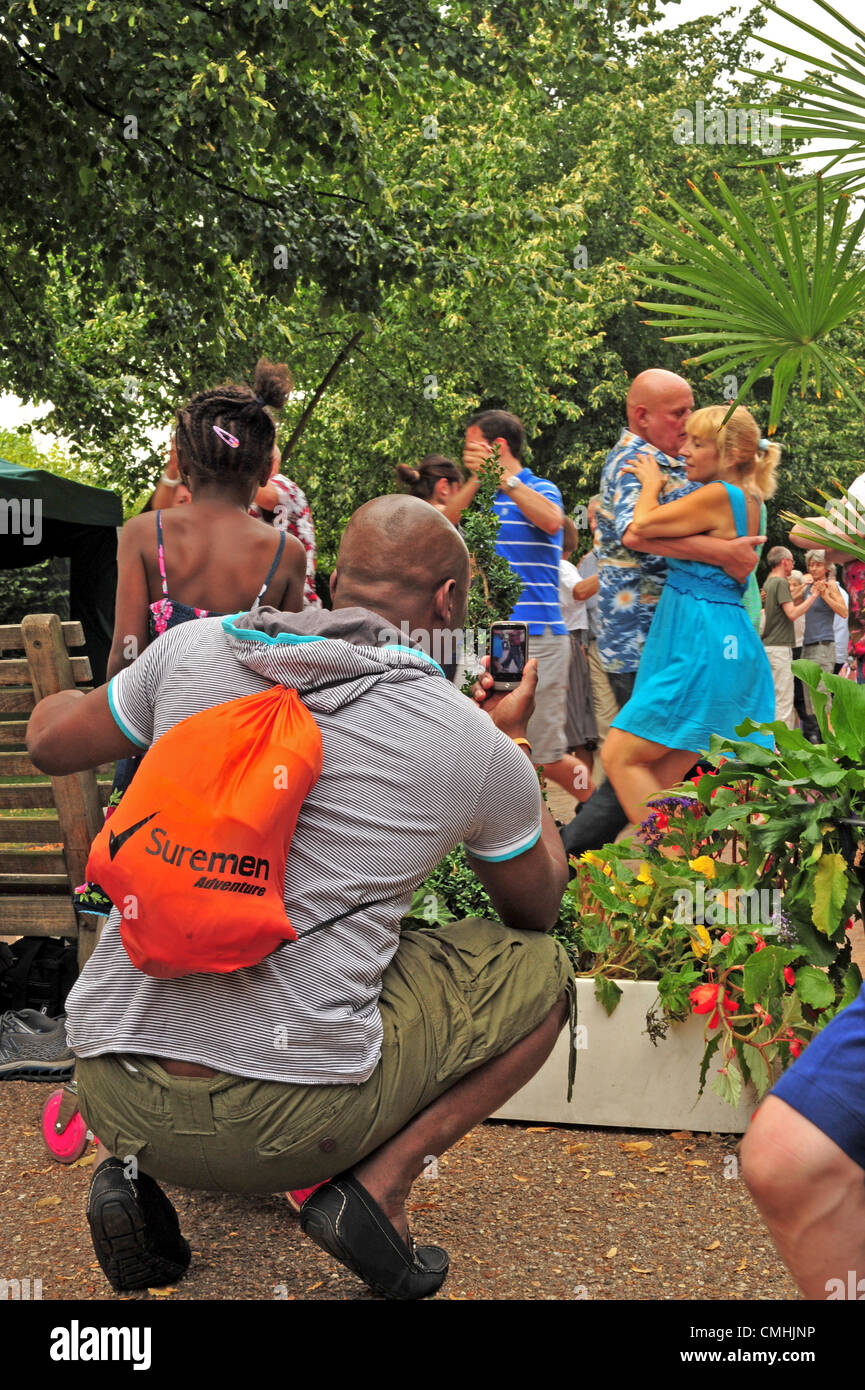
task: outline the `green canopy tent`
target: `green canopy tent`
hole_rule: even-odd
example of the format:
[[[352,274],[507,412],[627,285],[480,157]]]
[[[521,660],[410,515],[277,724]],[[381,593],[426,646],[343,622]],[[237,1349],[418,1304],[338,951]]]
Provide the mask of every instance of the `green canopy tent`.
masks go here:
[[[104,683],[113,632],[117,571],[117,528],[123,525],[122,502],[116,493],[67,479],[40,469],[27,468],[0,459],[0,568],[13,569],[28,567],[53,556],[70,558],[70,617],[82,623],[95,684]]]

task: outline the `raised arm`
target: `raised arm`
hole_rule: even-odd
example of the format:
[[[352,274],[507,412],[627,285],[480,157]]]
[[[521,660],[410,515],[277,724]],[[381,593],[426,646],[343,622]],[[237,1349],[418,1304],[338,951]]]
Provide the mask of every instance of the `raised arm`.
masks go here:
[[[449,500],[443,511],[444,516],[456,527],[459,522],[463,512],[470,504],[476,495],[480,485],[480,478],[476,475],[472,475]]]

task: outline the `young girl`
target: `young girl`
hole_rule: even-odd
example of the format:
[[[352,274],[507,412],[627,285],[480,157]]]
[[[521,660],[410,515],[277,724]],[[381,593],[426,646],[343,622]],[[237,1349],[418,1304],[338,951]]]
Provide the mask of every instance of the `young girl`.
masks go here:
[[[708,747],[712,732],[729,738],[746,718],[769,723],[774,717],[774,687],[764,648],[741,600],[745,589],[720,569],[700,562],[669,559],[667,578],[641,657],[633,696],[617,715],[603,748],[602,763],[626,813],[634,824],[645,820],[647,799],[678,783]],[[641,480],[642,490],[632,522],[643,538],[672,538],[704,533],[727,539],[757,533],[762,500],[773,494],[779,451],[775,444],[760,452],[760,430],[750,413],[739,406],[724,427],[725,406],[696,411],[689,419],[687,441],[683,450],[688,480],[698,485],[691,493],[660,506],[657,499],[664,479],[655,460],[646,454],[629,469]],[[750,734],[745,736],[772,748],[772,736]]]
[[[288,369],[262,360],[257,365],[253,389],[229,383],[199,395],[178,413],[175,440],[180,478],[192,493],[189,505],[134,516],[122,529],[118,549],[118,583],[113,644],[108,666],[109,678],[131,663],[150,642],[169,627],[192,618],[244,611],[265,603],[290,612],[302,608],[306,563],[303,545],[246,513],[256,493],[269,480],[276,429],[268,407],[281,408],[292,386]]]
[[[292,383],[287,368],[262,360],[257,365],[253,388],[228,384],[197,396],[179,413],[175,437],[180,477],[192,494],[189,504],[134,516],[122,529],[118,549],[118,581],[113,642],[107,670],[109,680],[138,656],[149,643],[170,627],[195,618],[231,614],[267,603],[288,612],[302,609],[307,554],[299,541],[246,514],[253,495],[269,476],[276,428],[268,407],[281,408]],[[74,902],[79,911],[105,915],[113,904],[98,884],[86,883],[75,889]],[[118,761],[107,814],[111,814],[134,776],[140,759],[133,757]]]

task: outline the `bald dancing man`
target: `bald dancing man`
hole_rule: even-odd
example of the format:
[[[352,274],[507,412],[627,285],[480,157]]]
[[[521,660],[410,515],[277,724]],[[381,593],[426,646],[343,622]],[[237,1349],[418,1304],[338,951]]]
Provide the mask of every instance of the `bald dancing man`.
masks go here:
[[[439,511],[414,498],[389,495],[361,506],[346,528],[331,585],[335,609],[286,614],[272,609],[185,624],[164,634],[105,688],[48,696],[34,711],[27,734],[30,754],[39,769],[62,775],[139,751],[196,712],[281,684],[298,689],[322,732],[324,770],[300,809],[284,878],[284,906],[298,937],[252,968],[160,980],[138,972],[123,949],[116,908],[68,1001],[68,1035],[77,1057],[80,1110],[110,1155],[93,1175],[87,1213],[97,1258],[116,1291],[174,1283],[191,1261],[174,1208],[157,1183],[251,1194],[319,1186],[300,1208],[303,1231],[377,1291],[393,1298],[418,1299],[434,1293],[446,1278],[449,1256],[438,1247],[413,1245],[404,1208],[411,1185],[429,1163],[517,1092],[545,1061],[567,1016],[573,976],[563,948],[546,934],[556,921],[568,870],[556,827],[543,804],[525,740],[538,666],[530,660],[518,690],[479,707],[454,689],[430,655],[398,643],[401,624],[428,632],[431,644],[464,625],[470,560],[461,537]],[[435,929],[400,930],[415,891],[442,858],[461,842],[502,923],[470,919]],[[219,897],[213,896],[213,930],[219,931]]]
[[[599,566],[598,653],[619,709],[631,698],[642,650],[666,576],[665,556],[698,560],[718,566],[742,583],[758,562],[755,547],[764,537],[748,537],[722,541],[704,534],[680,539],[644,539],[633,525],[633,514],[640,491],[639,479],[623,470],[641,453],[652,455],[668,478],[660,497],[667,498],[691,491],[698,484],[688,483],[681,453],[694,403],[691,387],[681,376],[663,369],[649,369],[639,374],[631,384],[626,401],[628,425],[607,458],[602,471],[595,548]],[[561,834],[568,853],[577,854],[612,841],[628,822],[609,782],[603,783]]]

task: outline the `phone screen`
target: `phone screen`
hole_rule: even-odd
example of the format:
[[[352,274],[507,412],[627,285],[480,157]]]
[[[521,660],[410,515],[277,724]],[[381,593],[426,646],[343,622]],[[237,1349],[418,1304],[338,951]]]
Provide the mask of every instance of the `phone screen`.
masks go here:
[[[526,662],[527,633],[524,625],[494,625],[491,631],[490,673],[496,681],[505,681],[519,684]]]

